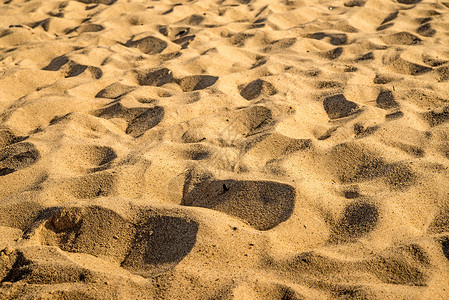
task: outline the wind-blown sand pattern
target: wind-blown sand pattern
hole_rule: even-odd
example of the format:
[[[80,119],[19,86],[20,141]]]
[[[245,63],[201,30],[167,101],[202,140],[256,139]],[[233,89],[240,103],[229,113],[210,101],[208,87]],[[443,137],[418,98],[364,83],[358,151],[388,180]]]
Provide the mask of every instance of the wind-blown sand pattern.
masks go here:
[[[449,2],[417,0],[365,0],[324,1],[310,0],[212,0],[177,1],[109,0],[48,1],[2,0],[0,7],[0,299],[449,299]]]

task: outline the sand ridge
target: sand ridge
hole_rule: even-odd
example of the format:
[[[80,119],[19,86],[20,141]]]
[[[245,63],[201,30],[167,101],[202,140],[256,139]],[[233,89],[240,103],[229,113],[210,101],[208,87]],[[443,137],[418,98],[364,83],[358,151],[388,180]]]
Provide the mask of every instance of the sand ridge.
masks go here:
[[[438,299],[448,298],[449,236],[449,103],[449,2],[410,0],[277,1],[255,0],[185,1],[95,0],[49,1],[1,0],[0,15],[0,299]]]

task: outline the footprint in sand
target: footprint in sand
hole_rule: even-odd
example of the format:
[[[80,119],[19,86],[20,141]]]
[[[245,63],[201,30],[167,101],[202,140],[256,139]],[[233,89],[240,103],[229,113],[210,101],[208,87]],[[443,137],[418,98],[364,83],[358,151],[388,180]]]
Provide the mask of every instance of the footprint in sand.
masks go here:
[[[164,111],[163,107],[159,106],[155,106],[150,108],[144,107],[137,107],[127,108],[121,105],[121,103],[116,103],[94,112],[94,116],[101,117],[106,119],[117,118],[122,118],[127,121],[128,125],[125,131],[128,134],[136,138],[141,136],[148,130],[154,127],[161,122],[164,116]]]
[[[170,69],[164,68],[159,69],[147,71],[143,71],[137,72],[137,78],[140,85],[145,86],[155,86],[159,87],[164,85],[165,84],[170,83],[174,81],[173,74]]]
[[[117,178],[114,174],[110,174],[105,172],[100,172],[87,175],[67,178],[62,179],[55,182],[51,185],[62,192],[67,192],[77,199],[93,199],[99,197],[104,197],[113,195],[115,191]]]
[[[330,241],[334,243],[347,242],[355,242],[357,239],[366,235],[375,228],[379,217],[379,212],[377,208],[374,204],[364,201],[356,200],[346,206],[344,210],[343,215],[334,227],[330,239]]]
[[[445,106],[422,114],[423,119],[428,122],[429,125],[433,127],[436,126],[440,125],[448,121],[449,119],[449,106]]]
[[[399,106],[399,105],[395,100],[392,92],[388,90],[382,90],[379,94],[376,100],[376,104],[379,108],[386,109],[395,108]]]
[[[29,167],[37,162],[40,157],[39,151],[35,147],[32,143],[26,142],[21,142],[3,148],[0,152],[0,176],[4,176],[19,170]]]
[[[94,79],[100,79],[103,75],[103,71],[98,67],[81,64],[69,59],[67,56],[63,55],[53,59],[47,66],[41,70],[54,71],[59,71],[63,73],[66,78],[79,76],[79,75],[83,74]]]
[[[193,76],[188,76],[178,80],[178,83],[183,91],[184,92],[189,92],[197,90],[201,90],[211,86],[215,84],[218,79],[218,77],[209,75],[191,75]]]
[[[336,119],[346,117],[353,114],[357,112],[358,108],[357,104],[351,101],[348,101],[344,95],[340,94],[325,98],[323,105],[324,109],[328,115],[330,119]]]
[[[261,79],[258,79],[251,82],[247,85],[241,90],[240,95],[244,98],[249,101],[257,98],[261,96],[261,95],[266,96],[271,96],[276,94],[277,92],[276,90],[271,83]]]
[[[198,184],[194,188],[187,192],[189,183],[189,177],[187,177],[185,188],[185,192],[181,204],[184,205],[202,207],[217,210],[241,219],[258,230],[268,230],[289,219],[293,211],[296,193],[295,189],[289,185],[277,182],[267,181],[247,181],[225,180],[216,180],[208,181]]]
[[[345,45],[347,43],[348,39],[346,34],[342,33],[333,33],[318,32],[311,34],[307,35],[308,38],[319,40],[325,39],[329,41],[330,44],[337,46]]]
[[[87,4],[99,4],[110,5],[114,4],[117,0],[78,0],[76,1],[81,2]]]
[[[152,55],[160,53],[166,48],[168,44],[164,41],[158,38],[152,36],[148,36],[137,40],[129,40],[125,45],[125,46],[139,49],[142,52],[146,54]]]
[[[89,254],[110,261],[118,263],[121,267],[135,274],[147,277],[151,277],[168,271],[174,267],[189,253],[196,243],[196,237],[199,227],[198,223],[185,217],[165,215],[143,207],[139,209],[139,217],[127,218],[113,210],[104,207],[91,205],[84,207],[71,207],[51,208],[42,212],[44,220],[43,225],[37,229],[41,244],[51,246],[56,246],[65,251]]]
[[[363,182],[380,178],[392,188],[397,189],[405,189],[411,186],[416,182],[417,176],[407,162],[394,162],[388,163],[379,155],[371,151],[362,143],[342,143],[333,147],[329,152],[329,166],[340,182],[347,183]]]
[[[134,87],[123,84],[119,82],[116,82],[106,87],[98,92],[95,96],[96,98],[100,98],[117,99],[129,93],[135,89]]]
[[[113,162],[118,156],[112,147],[96,145],[76,145],[71,144],[70,146],[62,146],[64,156],[58,158],[60,161],[59,167],[61,167],[64,172],[68,173],[73,172],[82,174],[98,172],[110,168]]]

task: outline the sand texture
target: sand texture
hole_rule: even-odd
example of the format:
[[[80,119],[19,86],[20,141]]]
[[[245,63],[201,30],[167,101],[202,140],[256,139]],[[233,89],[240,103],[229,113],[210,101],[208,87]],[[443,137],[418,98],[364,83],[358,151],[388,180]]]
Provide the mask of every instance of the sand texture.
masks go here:
[[[416,299],[449,299],[449,2],[420,0],[185,0],[0,0],[0,299]]]

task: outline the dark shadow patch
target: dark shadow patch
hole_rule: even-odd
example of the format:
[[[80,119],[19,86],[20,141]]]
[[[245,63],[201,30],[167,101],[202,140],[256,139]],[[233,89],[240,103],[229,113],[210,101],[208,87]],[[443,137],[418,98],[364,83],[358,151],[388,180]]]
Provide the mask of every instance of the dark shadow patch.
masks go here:
[[[421,0],[397,0],[398,3],[403,4],[410,5],[417,4],[421,2]]]
[[[103,26],[99,24],[85,24],[66,31],[66,34],[69,34],[75,32],[79,34],[86,33],[98,32],[103,30],[105,29],[104,26]]]
[[[416,182],[416,176],[412,170],[409,166],[403,163],[392,163],[387,165],[384,172],[385,176],[385,181],[391,186],[395,188],[400,189],[407,188],[412,185]]]
[[[188,27],[180,27],[176,30],[179,31],[174,35],[179,38],[182,37],[186,36],[190,32],[190,28]]]
[[[382,25],[391,21],[397,18],[397,17],[399,13],[399,11],[396,11],[391,13],[382,21],[381,25]]]
[[[163,107],[159,106],[154,106],[156,107],[146,109],[144,112],[138,115],[130,121],[126,130],[126,133],[134,137],[138,137],[144,134],[148,130],[154,127],[161,122],[164,116],[164,111]]]
[[[263,57],[256,57],[256,62],[252,65],[250,69],[253,69],[259,67],[263,65],[267,62],[267,59],[266,58],[262,56]]]
[[[332,89],[343,88],[343,86],[340,82],[332,81],[321,81],[316,84],[316,85],[318,89]]]
[[[84,253],[96,256],[108,257],[108,259],[117,262],[121,262],[128,252],[136,231],[134,225],[112,210],[98,206],[90,206],[88,207],[72,207],[58,208],[49,218],[45,223],[45,229],[40,232],[41,239],[44,245],[56,246],[65,251],[77,253]]]
[[[342,33],[334,33],[336,34],[321,32],[315,32],[317,33],[310,34],[306,36],[306,37],[314,39],[321,40],[325,38],[329,38],[329,43],[333,45],[338,46],[344,45],[346,44],[348,39],[346,34]]]
[[[164,36],[168,36],[168,27],[166,26],[160,26],[158,30],[159,32],[160,33],[164,35]]]
[[[254,37],[254,34],[242,33],[238,33],[233,35],[232,35],[229,40],[230,40],[231,44],[238,47],[242,47],[244,46],[246,41],[251,38]]]
[[[21,169],[29,167],[36,163],[40,156],[39,152],[32,143],[24,142],[20,143],[13,144],[4,148],[0,152],[0,173],[4,176],[14,172]]]
[[[67,56],[63,55],[53,59],[47,66],[42,69],[43,70],[54,71],[58,71],[59,69],[70,61]]]
[[[99,24],[84,24],[86,25],[79,26],[76,30],[76,32],[80,34],[82,33],[97,32],[101,31],[105,29],[104,26],[103,26]]]
[[[348,116],[355,113],[358,109],[358,105],[352,101],[348,101],[343,94],[339,94],[334,96],[328,97],[323,101],[323,106],[330,119],[336,119]]]
[[[363,0],[351,0],[344,3],[345,8],[346,7],[362,7],[364,6],[366,2]]]
[[[433,29],[430,23],[427,23],[417,28],[417,33],[423,36],[427,37],[431,37],[435,35],[436,31],[437,30]]]
[[[384,109],[389,109],[394,108],[399,106],[399,105],[395,100],[392,92],[388,90],[382,90],[379,94],[376,100],[376,103],[377,107]]]
[[[445,107],[439,108],[422,114],[424,120],[432,127],[440,125],[444,123],[449,120],[449,105]]]
[[[256,134],[269,130],[277,122],[273,118],[272,111],[264,106],[250,106],[252,107],[247,107],[236,110],[231,118],[230,123],[231,124],[226,133],[231,140],[235,140],[239,138],[239,133],[247,137]],[[237,136],[233,135],[232,131],[238,132]]]
[[[167,15],[173,12],[174,11],[174,7],[171,8],[163,12],[162,15]]]
[[[424,17],[422,18],[416,18],[415,21],[419,24],[424,24],[429,22],[433,20],[433,18],[431,17]]]
[[[117,99],[127,94],[135,89],[135,87],[125,85],[119,82],[117,82],[110,85],[98,92],[95,96],[95,98],[100,98]]]
[[[94,79],[99,79],[103,76],[103,72],[100,68],[92,66],[88,66],[87,70],[88,70],[91,75],[92,75]]]
[[[194,144],[196,145],[192,145],[188,150],[183,151],[183,155],[186,159],[191,160],[201,160],[209,158],[211,155],[210,151],[205,147],[199,144]]]
[[[117,0],[76,0],[79,2],[86,4],[99,4],[110,5],[114,4]]]
[[[415,35],[412,34],[408,32],[404,31],[405,32],[400,32],[387,35],[382,37],[382,39],[386,44],[397,45],[416,45],[421,44],[422,40]]]
[[[271,96],[276,94],[277,92],[276,90],[271,83],[265,81],[261,79],[258,79],[251,82],[241,90],[240,95],[247,100],[252,100],[257,98],[262,95]]]
[[[343,72],[350,73],[357,72],[359,69],[357,67],[351,66],[346,66],[344,70],[343,71]]]
[[[348,190],[344,192],[344,197],[347,199],[352,199],[359,198],[360,196],[360,192],[355,189],[351,189],[353,190]]]
[[[195,246],[197,233],[200,225],[195,221],[177,217],[165,216],[156,216],[150,218],[145,222],[136,226],[136,233],[131,247],[125,258],[121,263],[122,267],[136,274],[146,277],[150,277],[168,271],[177,265]]]
[[[449,80],[449,66],[443,66],[435,70],[435,76],[438,82],[443,82]]]
[[[70,63],[70,66],[67,71],[65,75],[66,78],[79,76],[87,71],[91,74],[93,78],[98,79],[102,78],[103,73],[101,69],[100,68],[91,66],[83,65],[75,63]]]
[[[138,74],[138,81],[140,85],[147,86],[157,86],[159,87],[164,85],[165,84],[173,82],[173,75],[171,71],[169,69],[165,68],[161,68],[161,69],[156,70],[145,73],[142,73]]]
[[[269,181],[246,181],[224,180],[214,180],[201,182],[189,190],[191,177],[187,176],[184,188],[184,193],[181,205],[202,207],[217,210],[239,218],[246,222],[258,230],[268,230],[289,219],[293,211],[296,193],[295,189],[289,185],[281,183]]]
[[[143,107],[138,107],[128,108],[124,107],[121,103],[116,103],[96,111],[94,114],[95,116],[107,119],[118,118],[122,118],[129,122],[129,121],[133,120],[136,116],[142,113],[147,109]]]
[[[411,257],[415,261],[416,261],[424,266],[428,266],[427,267],[431,265],[431,260],[428,254],[424,248],[418,244],[412,243],[403,246],[399,248],[404,255]]]
[[[15,169],[4,167],[5,168],[1,168],[0,171],[0,176],[4,176],[14,172],[16,171]]]
[[[23,141],[29,137],[26,136],[16,136],[11,130],[7,129],[0,129],[0,149],[10,145],[16,143]]]
[[[396,79],[392,77],[388,77],[384,75],[376,74],[375,78],[373,79],[373,83],[376,84],[387,84],[395,80]]]
[[[44,28],[44,31],[48,32],[50,28],[50,24],[53,22],[52,18],[49,18],[35,22],[31,24],[30,25],[31,28],[37,28],[39,25],[43,30]]]
[[[391,121],[399,119],[403,117],[404,115],[405,114],[401,111],[397,111],[386,115],[385,118],[387,121]]]
[[[379,128],[379,126],[371,126],[365,127],[362,125],[358,123],[356,124],[354,124],[354,128],[355,138],[358,139],[368,136],[376,132]]]
[[[441,65],[445,64],[448,62],[449,62],[448,60],[445,60],[429,56],[425,54],[422,54],[422,59],[424,63],[433,67],[437,67]]]
[[[187,35],[189,36],[184,36],[177,39],[173,40],[173,44],[174,43],[178,44],[182,46],[181,49],[186,49],[191,42],[195,39],[195,35]]]
[[[394,24],[392,21],[391,23],[387,23],[379,26],[379,27],[376,28],[376,31],[380,31],[384,30],[393,26]]]
[[[71,77],[75,77],[83,73],[87,68],[87,66],[86,65],[76,64],[69,69],[66,75],[67,78]]]
[[[442,208],[434,218],[427,230],[428,232],[432,234],[436,234],[449,233],[449,206],[448,208],[447,206]]]
[[[188,76],[178,80],[178,82],[183,92],[189,92],[197,90],[201,90],[211,86],[217,82],[218,78],[219,77],[207,75],[191,75],[193,76]]]
[[[323,57],[327,59],[332,60],[336,59],[341,56],[341,55],[343,52],[343,47],[339,47],[326,51],[320,53],[322,57]]]
[[[94,114],[95,116],[100,117],[107,119],[116,118],[123,118],[128,122],[128,126],[126,130],[126,133],[134,137],[138,137],[148,130],[152,128],[161,122],[164,116],[164,111],[163,107],[157,106],[151,108],[141,107],[126,108],[119,103],[115,103],[105,108],[95,111]]]
[[[97,67],[84,65],[83,64],[79,64],[71,60],[64,55],[54,58],[46,67],[41,70],[54,71],[62,71],[66,78],[79,76],[87,71],[93,78],[98,79],[102,77],[103,73],[101,69]]]
[[[203,22],[204,18],[203,16],[196,14],[194,14],[192,15],[186,19],[187,24],[192,25],[199,25]]]
[[[322,135],[317,138],[319,140],[325,140],[331,137],[334,132],[339,128],[337,127],[334,127],[330,128]]]
[[[358,239],[366,235],[374,229],[377,223],[379,216],[379,212],[376,206],[370,203],[356,200],[345,207],[342,218],[338,222],[331,235],[330,240],[332,243],[349,242],[354,242]]]
[[[371,298],[369,293],[366,292],[362,286],[357,286],[334,284],[330,284],[329,287],[330,288],[332,297],[336,299],[362,299],[366,300]]]
[[[372,180],[380,178],[392,188],[397,189],[404,189],[409,187],[415,183],[417,179],[409,164],[401,162],[387,163],[380,157],[370,151],[359,144],[353,143],[343,143],[333,147],[329,154],[331,167],[341,183],[346,184]]]
[[[7,282],[12,282],[12,283],[20,281],[26,278],[32,271],[31,261],[25,258],[25,257],[22,252],[17,252],[12,255],[13,257],[14,255],[15,260],[13,264],[9,269],[9,270],[5,276],[1,279],[0,283]]]
[[[282,39],[274,41],[267,47],[263,49],[263,52],[267,52],[276,51],[289,48],[290,47],[296,42],[296,38],[284,38],[286,39]]]
[[[442,239],[441,244],[442,250],[445,257],[449,260],[449,239],[448,237],[444,237],[446,238]]]
[[[432,68],[422,65],[416,64],[401,58],[397,58],[399,59],[394,60],[390,65],[393,71],[399,74],[409,75],[416,76],[432,71]]]
[[[138,49],[142,52],[146,54],[153,55],[161,52],[166,48],[168,44],[164,41],[158,38],[152,36],[148,36],[148,37],[133,41],[133,40],[128,41],[126,44],[127,47],[133,47]]]
[[[402,143],[398,143],[397,146],[400,149],[410,155],[417,158],[423,158],[425,155],[425,151],[420,147],[412,145]]]
[[[370,60],[374,60],[375,57],[374,56],[373,52],[369,52],[355,59],[355,62],[358,62]]]
[[[86,147],[80,147],[73,149],[71,155],[75,158],[77,162],[80,162],[87,165],[86,167],[88,167],[90,172],[96,172],[104,170],[110,167],[113,160],[117,158],[117,154],[112,148],[104,146],[88,146]]]
[[[390,255],[380,255],[373,259],[367,262],[368,267],[370,268],[373,274],[383,282],[389,284],[402,285],[415,286],[419,286],[423,287],[427,285],[428,276],[424,272],[422,266],[418,265],[419,267],[411,264],[403,257],[402,253],[399,254],[393,253]]]

